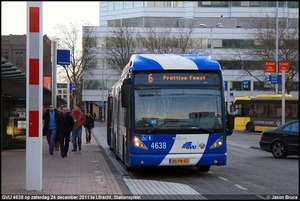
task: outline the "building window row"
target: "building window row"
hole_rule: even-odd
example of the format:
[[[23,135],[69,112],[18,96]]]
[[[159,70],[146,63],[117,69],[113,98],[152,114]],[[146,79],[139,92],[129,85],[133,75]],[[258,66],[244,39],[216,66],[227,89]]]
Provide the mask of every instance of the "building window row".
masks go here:
[[[109,90],[113,85],[113,84],[117,82],[117,80],[103,80],[103,83],[102,80],[83,80],[83,90]]]
[[[62,94],[67,94],[67,90],[57,90],[59,91],[56,93],[61,94],[64,93]]]
[[[253,91],[270,91],[274,90],[271,86],[261,82],[255,82],[254,80],[253,85]],[[231,86],[230,90],[241,91],[250,91],[251,89],[249,88],[245,89],[244,86],[244,82],[242,81],[233,81],[232,84],[232,88]],[[299,82],[294,82],[291,88],[291,91],[299,91]],[[279,85],[279,90],[281,90],[281,85]]]
[[[194,7],[276,7],[276,1],[196,1],[198,2],[194,2]],[[278,7],[291,8],[298,8],[299,6],[299,5],[298,1],[279,1],[278,3]]]
[[[251,39],[218,39],[214,38],[216,39],[212,39],[214,49],[226,49],[224,48],[231,49],[247,49],[251,47],[257,46],[261,45],[255,40]],[[210,38],[203,38],[199,37],[201,38],[191,38],[191,44],[195,44],[196,45],[200,43],[201,48],[206,49],[212,48],[211,47],[211,42]],[[169,42],[168,40],[168,44],[172,45],[173,48],[180,48],[180,44],[182,43],[180,39],[172,38],[171,37]],[[135,38],[134,41],[134,45],[138,48],[143,48],[148,44],[144,44],[144,40],[139,38]],[[292,44],[299,41],[285,41],[286,44],[287,42]],[[116,40],[111,38],[107,38],[107,40]]]
[[[265,65],[265,61],[261,60],[218,60],[223,70],[264,70]],[[291,61],[290,64],[291,68],[293,66],[299,66],[298,61]]]
[[[57,83],[57,88],[67,88],[67,83]]]
[[[8,52],[2,52],[2,57],[6,59],[7,60],[9,60],[9,56]]]
[[[24,52],[15,52],[15,58],[14,62],[15,61],[14,65],[22,69],[24,69],[25,65],[24,67],[25,56],[24,58]],[[5,51],[6,52],[2,52],[2,57],[6,59],[6,60],[10,60],[9,55],[9,53]]]
[[[129,9],[133,8],[150,7],[183,7],[183,1],[116,1],[114,2],[108,2],[108,7],[107,5],[108,10],[114,10]],[[193,7],[276,7],[276,1],[194,1],[193,5],[195,6]],[[300,6],[299,5],[298,1],[279,1],[278,6],[278,7],[289,8],[297,8]]]
[[[22,52],[17,52],[14,54],[16,54],[16,58],[15,62],[16,60],[15,66],[20,67],[18,68],[23,68],[24,66],[24,61],[23,63],[24,59],[24,53]]]
[[[114,10],[129,9],[133,8],[150,7],[183,7],[183,2],[181,1],[125,1],[117,1],[115,2],[108,2],[108,10]]]
[[[67,100],[67,95],[59,95],[59,97],[65,100]]]

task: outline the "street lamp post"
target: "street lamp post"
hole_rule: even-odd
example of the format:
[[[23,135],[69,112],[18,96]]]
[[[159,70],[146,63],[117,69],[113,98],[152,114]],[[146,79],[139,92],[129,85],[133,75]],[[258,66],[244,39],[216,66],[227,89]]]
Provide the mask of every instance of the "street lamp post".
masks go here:
[[[212,56],[213,45],[212,38],[212,28],[215,27],[219,28],[223,28],[223,27],[222,23],[217,23],[217,24],[209,26],[210,30],[210,41],[211,45],[210,54]],[[200,24],[201,29],[202,28],[206,28],[208,26],[205,24]]]
[[[101,44],[102,50],[102,103],[101,112],[102,110],[101,114],[102,114],[100,118],[101,118],[101,121],[104,121],[104,117],[103,119],[104,113],[104,82],[103,78],[104,80],[104,74],[103,76],[104,72],[104,53],[103,44]]]

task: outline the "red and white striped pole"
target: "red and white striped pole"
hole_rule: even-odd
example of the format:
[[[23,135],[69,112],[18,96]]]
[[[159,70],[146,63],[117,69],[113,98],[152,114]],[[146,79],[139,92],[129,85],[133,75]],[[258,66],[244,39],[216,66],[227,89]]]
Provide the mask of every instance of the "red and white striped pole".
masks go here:
[[[42,189],[42,125],[43,89],[43,43],[42,10],[42,2],[27,2],[27,21],[26,56],[27,60],[26,67],[26,116],[27,123],[26,132],[26,190],[34,190],[41,191]]]

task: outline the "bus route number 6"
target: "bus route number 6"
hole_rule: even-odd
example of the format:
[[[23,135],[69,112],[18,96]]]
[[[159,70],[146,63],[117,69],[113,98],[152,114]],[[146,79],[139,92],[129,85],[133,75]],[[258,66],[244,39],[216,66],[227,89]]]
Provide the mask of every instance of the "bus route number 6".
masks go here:
[[[149,74],[148,77],[148,82],[151,83],[153,82],[153,79],[152,74]]]

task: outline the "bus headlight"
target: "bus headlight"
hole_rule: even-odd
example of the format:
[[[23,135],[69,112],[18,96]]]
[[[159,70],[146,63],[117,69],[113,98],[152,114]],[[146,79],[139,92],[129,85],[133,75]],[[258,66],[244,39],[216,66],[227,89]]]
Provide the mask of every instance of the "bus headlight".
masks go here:
[[[221,137],[220,137],[214,142],[210,148],[216,148],[223,145],[224,144],[223,137],[222,135]]]
[[[137,137],[135,136],[133,139],[134,146],[142,149],[148,149],[144,143]]]

